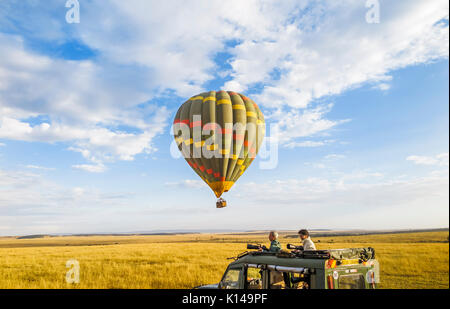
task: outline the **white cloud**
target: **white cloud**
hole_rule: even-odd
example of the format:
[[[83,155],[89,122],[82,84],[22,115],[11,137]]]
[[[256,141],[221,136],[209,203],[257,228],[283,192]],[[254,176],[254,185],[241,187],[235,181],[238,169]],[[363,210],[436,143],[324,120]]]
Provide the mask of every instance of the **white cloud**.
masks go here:
[[[271,114],[268,118],[276,121],[276,124],[279,129],[279,142],[286,147],[290,148],[298,146],[304,146],[303,142],[296,142],[300,138],[305,138],[322,134],[330,130],[340,124],[350,121],[349,119],[341,120],[331,120],[325,119],[324,115],[330,111],[333,105],[329,104],[327,105],[320,105],[314,108],[304,109],[293,109],[283,112],[279,110]],[[333,141],[331,140],[323,141],[324,145]]]
[[[416,164],[421,165],[442,166],[449,166],[449,153],[443,153],[433,156],[419,156],[415,155],[409,156],[405,160],[411,161]]]
[[[138,65],[146,68],[152,73],[153,85],[162,89],[172,89],[181,96],[188,97],[203,90],[201,85],[214,77],[214,72],[217,68],[212,58],[216,52],[223,50],[225,40],[234,36],[236,26],[227,21],[228,16],[233,15],[229,7],[237,6],[237,2],[203,1],[194,2],[189,5],[181,5],[176,1],[115,1],[109,4],[106,11],[104,2],[94,1],[85,5],[83,21],[77,29],[78,36],[87,44],[93,48],[101,51],[104,57],[115,63],[130,65]],[[117,44],[118,36],[121,40],[121,44]]]
[[[349,88],[368,82],[376,82],[393,79],[387,73],[391,70],[410,65],[448,56],[448,25],[436,23],[448,16],[448,3],[444,1],[434,1],[433,5],[419,1],[399,1],[389,5],[389,14],[386,14],[380,24],[367,24],[362,17],[364,13],[363,2],[345,1],[332,5],[328,2],[322,2],[323,9],[320,13],[322,17],[314,30],[303,29],[301,20],[281,26],[276,30],[283,35],[273,42],[275,53],[271,56],[278,59],[276,66],[259,59],[248,57],[267,44],[262,40],[254,45],[245,58],[247,62],[257,62],[261,65],[270,67],[265,71],[270,71],[277,67],[285,68],[286,72],[278,79],[271,79],[272,87],[266,87],[260,98],[267,104],[285,104],[295,107],[306,107],[311,100],[334,94],[338,94]],[[232,67],[244,82],[252,72],[241,73],[238,67]],[[351,27],[348,21],[352,21]]]
[[[93,173],[101,173],[105,171],[106,169],[107,168],[103,165],[101,164],[95,165],[83,164],[81,165],[74,165],[72,166],[73,168],[82,170]]]
[[[304,165],[309,166],[311,166],[315,168],[324,169],[326,168],[328,173],[333,174],[336,172],[336,168],[332,165],[338,160],[340,160],[346,158],[346,156],[345,155],[335,154],[330,154],[325,156],[324,156],[322,160],[318,160],[317,162],[304,162]],[[358,174],[352,173],[344,176],[342,177],[348,179],[348,177],[356,178],[375,177],[380,177],[383,175],[376,173],[372,173],[365,171],[362,172]],[[328,143],[335,142],[333,141],[326,141],[328,145]]]
[[[179,182],[166,182],[165,185],[171,187],[190,188],[205,188],[208,186],[207,185],[204,181],[198,180],[187,179]]]
[[[285,144],[286,148],[305,147],[317,147],[324,146],[326,143],[323,141],[304,141],[302,142],[292,142]]]
[[[337,160],[346,158],[346,155],[338,154],[330,154],[323,157],[327,160]]]
[[[231,51],[234,56],[231,62],[233,79],[226,83],[226,87],[237,85],[240,90],[252,89],[253,84],[264,82],[262,91],[253,95],[254,100],[262,104],[266,110],[275,109],[290,113],[291,124],[300,125],[299,110],[304,109],[308,110],[311,102],[338,94],[366,83],[374,83],[378,89],[385,91],[389,89],[392,77],[388,75],[391,70],[448,57],[448,2],[444,0],[431,2],[418,1],[397,1],[389,4],[389,9],[383,9],[383,16],[380,24],[367,24],[364,18],[366,11],[363,1],[317,1],[306,4],[306,9],[298,8],[284,12],[285,19],[282,23],[277,19],[269,19],[264,30],[255,35],[251,28],[242,31],[242,42]],[[309,121],[308,127],[317,128],[298,135],[311,135],[318,131],[326,131],[340,123],[319,117]],[[298,136],[286,135],[286,142],[295,141]],[[266,7],[273,9],[279,2],[267,2]],[[294,11],[300,14],[294,19],[289,13]],[[281,123],[286,119],[273,119]],[[262,13],[256,9],[257,14]]]
[[[307,142],[298,139],[327,133],[349,119],[335,120],[326,119],[332,104],[312,104],[368,82],[385,91],[393,81],[389,73],[395,69],[448,57],[448,21],[448,3],[444,0],[429,1],[396,1],[383,10],[380,24],[368,24],[365,20],[366,8],[363,1],[255,1],[197,1],[181,7],[177,1],[133,1],[91,2],[83,3],[82,23],[69,29],[67,23],[47,17],[58,8],[57,0],[44,7],[33,5],[35,18],[30,21],[27,14],[16,12],[8,5],[3,6],[2,25],[7,29],[15,24],[26,24],[25,34],[42,39],[64,41],[65,36],[83,42],[99,54],[94,60],[74,61],[54,59],[26,51],[22,38],[0,33],[0,138],[53,142],[66,141],[73,143],[72,149],[88,150],[94,163],[107,159],[132,160],[136,154],[154,151],[152,141],[166,123],[169,110],[159,110],[155,107],[142,111],[136,106],[170,90],[180,96],[186,97],[203,90],[204,84],[218,76],[232,78],[224,86],[241,92],[252,89],[251,97],[262,106],[268,121],[279,125],[281,143],[290,147],[305,146]],[[222,64],[212,61],[219,51],[233,55],[225,74],[221,68]],[[27,119],[47,114],[49,122],[33,125]],[[134,133],[118,131],[119,126],[130,126]]]
[[[374,89],[378,89],[384,91],[386,91],[390,89],[391,87],[391,85],[387,83],[380,83],[373,87]]]
[[[44,166],[32,165],[26,165],[26,168],[30,169],[41,170],[55,170],[55,168],[43,167]]]
[[[315,168],[325,169],[327,166],[325,164],[321,163],[317,163],[313,165]]]
[[[151,98],[151,94],[142,92],[140,88],[145,79],[138,81],[142,76],[136,75],[137,81],[126,80],[127,69],[120,73],[125,76],[113,77],[107,74],[119,74],[112,69],[89,61],[71,61],[59,60],[31,53],[25,50],[23,40],[17,37],[0,34],[0,138],[15,140],[49,142],[70,142],[75,146],[70,149],[80,149],[91,154],[87,159],[92,160],[97,163],[102,160],[133,160],[134,156],[143,152],[149,153],[156,150],[151,141],[164,130],[169,114],[167,108],[149,104],[145,107],[137,107],[137,105]],[[38,124],[32,125],[29,119],[44,115],[48,119]],[[132,133],[116,129],[121,126],[132,128]]]
[[[290,142],[283,145],[287,148],[304,147],[319,147],[329,145],[336,142],[336,140],[328,139],[324,139],[326,140],[316,141],[312,141],[294,142]]]

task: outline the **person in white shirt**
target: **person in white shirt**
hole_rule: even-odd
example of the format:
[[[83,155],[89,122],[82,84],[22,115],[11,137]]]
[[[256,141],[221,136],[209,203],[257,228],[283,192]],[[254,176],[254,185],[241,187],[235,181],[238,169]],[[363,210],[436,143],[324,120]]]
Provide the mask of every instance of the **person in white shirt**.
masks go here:
[[[307,251],[308,250],[316,250],[315,244],[314,243],[311,239],[309,233],[306,229],[301,229],[298,233],[301,240],[302,240],[303,246],[303,250]]]

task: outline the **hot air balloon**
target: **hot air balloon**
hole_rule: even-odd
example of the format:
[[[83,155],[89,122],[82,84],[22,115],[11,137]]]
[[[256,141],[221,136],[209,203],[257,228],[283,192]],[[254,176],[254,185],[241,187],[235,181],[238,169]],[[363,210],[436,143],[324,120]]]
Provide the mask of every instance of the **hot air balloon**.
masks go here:
[[[216,205],[220,208],[226,206],[226,202],[221,197],[223,193],[228,191],[251,164],[259,150],[265,134],[265,123],[263,115],[256,103],[244,95],[230,91],[212,91],[202,93],[192,97],[181,105],[177,112],[174,120],[173,131],[175,140],[186,161],[201,179],[205,181],[219,199]]]

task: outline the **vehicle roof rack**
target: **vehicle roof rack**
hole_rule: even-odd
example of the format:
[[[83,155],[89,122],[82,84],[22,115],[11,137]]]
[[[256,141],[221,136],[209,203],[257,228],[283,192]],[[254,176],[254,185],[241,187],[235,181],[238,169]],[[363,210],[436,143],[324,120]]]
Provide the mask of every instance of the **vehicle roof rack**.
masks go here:
[[[367,261],[375,258],[375,251],[371,246],[366,248],[351,248],[339,249],[317,250],[292,251],[282,250],[278,252],[258,251],[247,251],[240,253],[237,257],[233,257],[233,259],[239,259],[243,257],[248,255],[255,256],[275,256],[281,258],[292,258],[315,259],[331,259],[338,260],[355,259],[359,259],[363,261]]]
[[[312,259],[333,259],[337,260],[354,259],[360,259],[364,261],[375,258],[375,251],[372,247],[365,248],[350,248],[340,249],[318,250],[308,250],[297,252],[290,252],[299,258]]]

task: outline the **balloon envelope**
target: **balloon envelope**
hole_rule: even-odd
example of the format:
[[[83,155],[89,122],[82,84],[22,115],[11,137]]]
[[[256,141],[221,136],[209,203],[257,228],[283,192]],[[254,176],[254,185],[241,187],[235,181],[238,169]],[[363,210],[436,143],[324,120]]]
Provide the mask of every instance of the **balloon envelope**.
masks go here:
[[[256,103],[244,95],[229,91],[210,91],[192,97],[181,105],[177,112],[174,122],[174,137],[179,149],[190,166],[210,187],[217,197],[228,191],[251,164],[259,150],[265,134],[265,123],[263,115]]]

